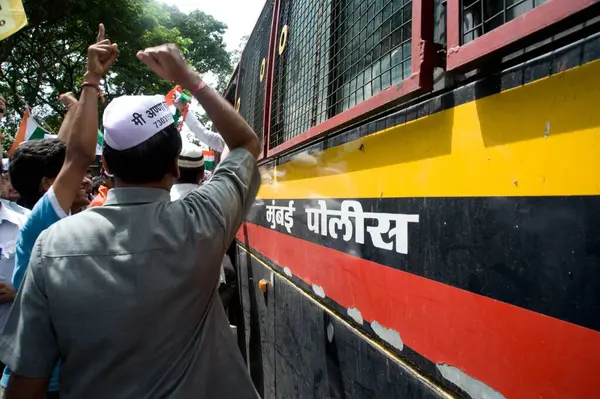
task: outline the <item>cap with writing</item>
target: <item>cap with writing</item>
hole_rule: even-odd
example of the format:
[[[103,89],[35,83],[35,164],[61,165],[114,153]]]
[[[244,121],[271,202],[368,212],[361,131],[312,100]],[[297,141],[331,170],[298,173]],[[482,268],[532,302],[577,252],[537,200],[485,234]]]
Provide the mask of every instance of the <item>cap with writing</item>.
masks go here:
[[[182,150],[178,158],[178,166],[181,168],[199,168],[204,166],[204,162],[203,155],[201,148],[191,143],[184,143]]]
[[[166,104],[164,95],[155,95],[153,96],[121,96],[111,101],[105,110],[103,115],[104,139],[107,145],[116,150],[125,150],[136,146],[146,141],[168,126],[175,123],[168,105]]]

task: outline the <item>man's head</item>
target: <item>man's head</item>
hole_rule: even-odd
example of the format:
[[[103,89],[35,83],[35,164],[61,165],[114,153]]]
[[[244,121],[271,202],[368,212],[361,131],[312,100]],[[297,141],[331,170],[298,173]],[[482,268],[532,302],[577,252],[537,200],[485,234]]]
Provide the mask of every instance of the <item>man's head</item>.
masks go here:
[[[12,186],[20,193],[22,205],[31,209],[50,187],[58,175],[64,162],[66,153],[66,143],[54,138],[27,141],[19,146],[10,161],[9,173]],[[85,177],[82,182],[81,189],[73,204],[73,209],[78,209],[85,206],[89,203],[87,192],[90,183]]]
[[[200,184],[204,177],[204,163],[203,154],[201,148],[191,143],[186,143],[183,148],[178,158],[178,163],[180,175],[178,182],[183,183]]]
[[[19,193],[15,190],[10,181],[10,176],[9,178],[8,172],[3,172],[1,178],[1,183],[0,190],[1,194],[0,197],[13,202],[17,202],[20,198]]]
[[[103,115],[104,135],[103,156],[107,171],[115,177],[115,186],[136,186],[155,187],[170,190],[174,178],[179,178],[179,170],[177,161],[182,145],[180,134],[175,126],[173,118],[164,96],[125,96],[117,98],[108,105]]]

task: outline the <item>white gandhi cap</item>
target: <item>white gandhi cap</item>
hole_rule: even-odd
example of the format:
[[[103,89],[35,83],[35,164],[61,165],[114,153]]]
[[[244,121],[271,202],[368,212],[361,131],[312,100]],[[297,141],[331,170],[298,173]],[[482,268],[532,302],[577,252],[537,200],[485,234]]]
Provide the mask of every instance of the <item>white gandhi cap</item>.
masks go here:
[[[184,143],[182,150],[178,158],[178,166],[181,168],[199,168],[204,166],[204,162],[202,150],[201,148],[191,143]]]
[[[116,150],[126,150],[134,147],[146,141],[168,126],[175,123],[168,105],[166,104],[164,95],[155,95],[153,96],[121,96],[111,101],[105,110],[103,115],[104,139],[107,145]]]

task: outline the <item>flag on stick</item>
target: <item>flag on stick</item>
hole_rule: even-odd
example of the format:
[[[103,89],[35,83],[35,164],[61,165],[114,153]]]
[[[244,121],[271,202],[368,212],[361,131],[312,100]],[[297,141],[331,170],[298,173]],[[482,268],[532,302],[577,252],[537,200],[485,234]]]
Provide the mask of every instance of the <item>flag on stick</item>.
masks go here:
[[[41,127],[35,120],[31,114],[31,111],[27,108],[24,113],[20,124],[18,132],[12,145],[8,152],[9,158],[21,143],[31,140],[42,139],[46,137],[46,135],[53,135]]]
[[[177,86],[166,94],[166,102],[170,107],[174,115],[174,119],[179,131],[181,132],[185,118],[189,110],[189,105],[191,101],[191,96],[185,92],[178,84]],[[178,101],[183,101],[186,103],[186,107],[184,109],[182,113],[173,105]]]
[[[207,151],[203,151],[204,164],[205,168],[210,170],[214,169],[215,165],[215,155],[214,150],[210,149],[212,150]]]

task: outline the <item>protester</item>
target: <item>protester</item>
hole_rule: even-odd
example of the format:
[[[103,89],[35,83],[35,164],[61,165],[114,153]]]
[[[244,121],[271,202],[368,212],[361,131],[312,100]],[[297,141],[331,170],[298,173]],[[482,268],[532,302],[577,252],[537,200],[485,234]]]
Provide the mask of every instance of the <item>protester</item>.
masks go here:
[[[0,201],[0,330],[3,328],[12,302],[15,296],[15,291],[11,282],[15,263],[15,249],[20,229],[25,223],[29,214],[29,210],[21,207],[16,204],[2,198]],[[0,164],[0,172],[3,172],[2,164]]]
[[[14,320],[6,327],[0,340],[1,360],[7,364],[2,380],[6,398],[58,398],[58,366],[54,370],[50,381],[50,375],[59,358],[47,359],[43,385],[29,384],[30,378],[35,377],[39,366],[38,351],[41,340],[52,339],[42,330],[38,330],[36,323],[29,323],[27,319],[40,309],[33,301],[36,295],[28,288],[32,278],[28,266],[31,256],[36,257],[38,253],[33,253],[34,245],[40,233],[66,216],[73,209],[79,209],[78,201],[88,201],[85,175],[89,165],[94,161],[98,126],[97,114],[98,86],[100,79],[117,57],[117,48],[105,39],[101,25],[97,43],[88,49],[88,71],[85,75],[79,105],[69,93],[69,98],[62,97],[61,101],[69,103],[68,110],[57,139],[47,139],[26,142],[17,148],[10,169],[14,184],[28,202],[39,196],[39,187],[43,187],[44,193],[34,206],[30,215],[20,232],[16,247],[16,258],[12,281],[14,288],[24,284],[19,305],[13,307]],[[36,280],[33,284],[39,284],[42,280]],[[59,290],[63,295],[69,292]],[[39,316],[48,318],[48,314]],[[18,374],[11,374],[12,369]]]
[[[174,184],[170,192],[171,200],[174,201],[182,198],[202,184],[205,176],[204,161],[201,148],[191,143],[185,143],[178,158],[179,176],[177,183]],[[225,254],[222,264],[218,291],[225,309],[237,290],[237,275],[227,254]]]
[[[99,178],[102,184],[98,187],[98,191],[92,201],[87,208],[90,208],[104,205],[107,197],[108,191],[114,187],[114,178],[110,175],[103,171],[102,174],[104,175],[103,178]]]
[[[102,187],[104,184],[104,180],[102,176],[96,176],[92,181],[92,194],[95,198],[96,195],[98,195],[100,187]]]
[[[60,101],[67,106],[67,113],[62,124],[57,138],[49,138],[24,142],[17,148],[10,161],[9,175],[12,185],[20,195],[20,204],[31,210],[53,184],[65,162],[65,158],[67,151],[67,146],[72,132],[71,125],[77,106],[77,101],[71,92],[61,96]],[[86,178],[82,176],[80,187],[76,197],[72,202],[72,209],[67,210],[75,213],[89,204],[88,192],[91,188],[91,182]]]
[[[13,202],[17,202],[20,198],[18,191],[12,186],[9,175],[8,171],[4,171],[1,175],[2,184],[1,189],[1,198]],[[4,164],[2,164],[2,170],[4,170]]]
[[[0,358],[15,370],[8,387],[9,398],[42,398],[52,369],[57,359],[62,359],[61,396],[68,398],[254,398],[258,397],[230,329],[216,290],[223,255],[254,199],[260,182],[256,162],[260,147],[257,136],[239,114],[189,67],[175,45],[165,45],[139,52],[137,57],[163,78],[174,82],[191,91],[221,133],[231,151],[227,159],[219,166],[210,182],[202,185],[180,200],[171,202],[169,192],[179,173],[177,161],[182,140],[163,96],[126,96],[113,99],[103,114],[104,136],[103,156],[109,172],[115,175],[115,187],[109,191],[105,204],[62,220],[41,234],[36,243],[23,285],[16,298],[0,342]],[[74,126],[81,134],[96,133],[97,103],[90,101],[94,93],[86,88],[83,92]]]
[[[199,121],[194,112],[187,112],[184,121],[187,128],[194,134],[197,139],[218,152],[223,152],[226,146],[224,139],[220,134],[210,131]],[[182,113],[186,106],[186,102],[179,96],[174,102],[175,107]]]
[[[199,187],[204,179],[204,163],[203,154],[201,148],[191,143],[185,143],[178,158],[179,176],[177,183],[175,183],[171,189],[170,193],[172,201],[182,198],[190,192]]]

